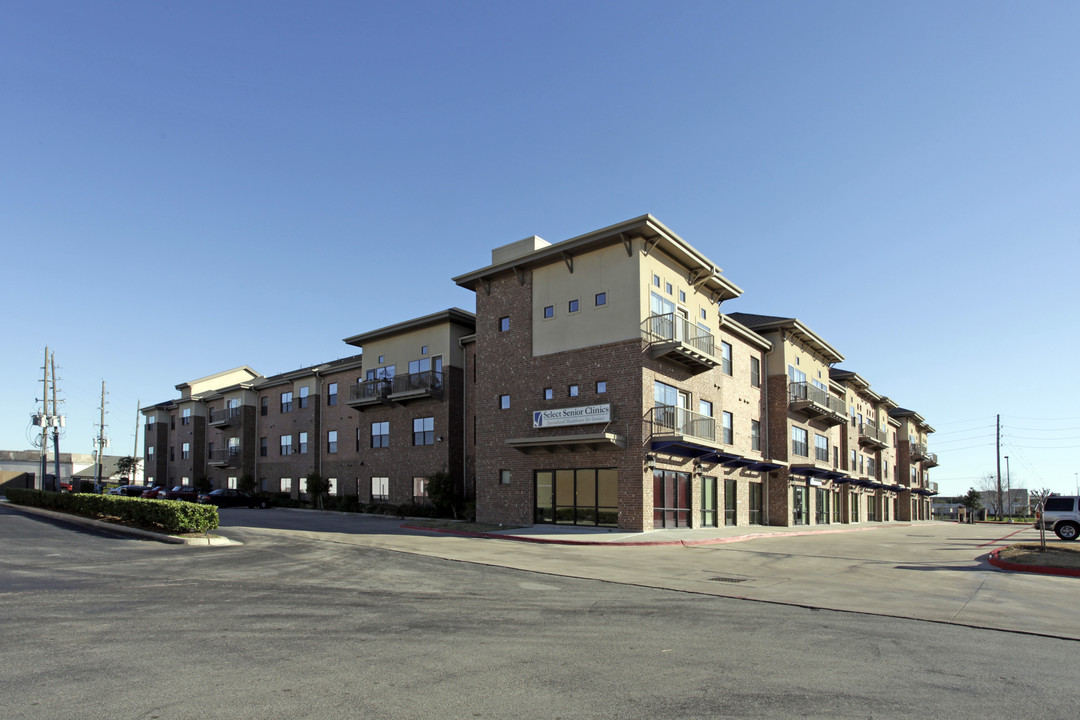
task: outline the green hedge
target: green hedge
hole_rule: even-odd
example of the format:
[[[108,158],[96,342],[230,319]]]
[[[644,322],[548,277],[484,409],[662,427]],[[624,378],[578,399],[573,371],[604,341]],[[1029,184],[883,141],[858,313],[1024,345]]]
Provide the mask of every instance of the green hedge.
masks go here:
[[[171,534],[207,532],[218,527],[219,519],[216,506],[169,500],[154,500],[131,497],[80,493],[57,493],[26,489],[6,488],[5,493],[9,501],[19,504],[92,517],[115,517],[138,526]]]

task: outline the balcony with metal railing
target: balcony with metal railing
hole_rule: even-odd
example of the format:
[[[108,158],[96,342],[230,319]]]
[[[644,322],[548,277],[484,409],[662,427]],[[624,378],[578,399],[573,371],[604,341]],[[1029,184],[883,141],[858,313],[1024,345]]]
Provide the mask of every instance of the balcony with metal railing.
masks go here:
[[[867,423],[862,423],[858,425],[858,440],[860,445],[881,448],[887,447],[887,433],[875,426]]]
[[[393,378],[377,378],[349,385],[349,392],[346,404],[355,409],[361,410],[367,407],[382,404],[391,404],[389,398],[393,391]]]
[[[213,427],[225,427],[237,424],[242,420],[242,407],[230,407],[228,408],[216,409],[214,408],[210,409],[209,420],[209,425]]]
[[[788,386],[789,390],[789,406],[792,411],[801,412],[812,418],[816,418],[830,425],[837,425],[846,422],[846,409],[843,401],[839,398],[833,396],[827,391],[804,381],[805,382],[790,382]]]
[[[690,411],[684,408],[668,405],[659,405],[652,408],[650,412],[653,439],[661,438],[673,438],[685,441],[698,442],[703,442],[719,447],[716,438],[716,423],[715,418]]]
[[[396,376],[392,379],[391,390],[388,399],[394,402],[405,402],[417,399],[441,396],[443,385],[443,373],[430,370]]]
[[[922,461],[925,468],[938,466],[938,458],[936,454],[929,452],[926,443],[910,443],[910,459],[913,461]]]
[[[208,465],[216,467],[234,467],[239,465],[241,454],[239,445],[230,447],[210,450],[208,454]]]
[[[641,325],[642,336],[649,344],[650,355],[654,358],[662,358],[678,363],[693,372],[703,372],[722,364],[722,359],[716,355],[716,344],[714,335],[674,312],[650,316]]]

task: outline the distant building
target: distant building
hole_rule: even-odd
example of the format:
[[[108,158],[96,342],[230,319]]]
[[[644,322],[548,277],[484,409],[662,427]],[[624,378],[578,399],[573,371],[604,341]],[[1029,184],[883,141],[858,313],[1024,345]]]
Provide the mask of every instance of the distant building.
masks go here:
[[[6,486],[34,488],[37,478],[41,471],[41,456],[39,450],[14,451],[2,450],[0,454],[0,487]],[[91,454],[60,453],[60,470],[59,483],[64,486],[71,485],[73,481],[88,480],[93,481],[96,474],[95,456]],[[120,480],[116,467],[122,456],[111,456],[107,455],[102,458],[101,478],[108,483]],[[54,486],[55,468],[53,454],[47,455],[46,486]],[[141,465],[131,484],[142,484],[143,474]]]

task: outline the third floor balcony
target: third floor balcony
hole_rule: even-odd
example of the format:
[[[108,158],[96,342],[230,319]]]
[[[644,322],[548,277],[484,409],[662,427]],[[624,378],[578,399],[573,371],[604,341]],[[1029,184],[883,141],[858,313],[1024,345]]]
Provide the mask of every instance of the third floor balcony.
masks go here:
[[[862,423],[858,425],[858,440],[860,445],[883,448],[887,447],[887,433],[875,426],[867,423]]]
[[[724,360],[716,355],[716,344],[714,336],[708,331],[697,326],[686,318],[674,313],[651,315],[641,325],[642,336],[649,344],[650,353],[653,358],[664,358],[677,363],[696,373],[706,371],[722,364]]]
[[[792,411],[801,412],[812,418],[817,418],[830,425],[837,425],[846,422],[846,409],[843,401],[839,398],[833,396],[827,391],[804,381],[804,382],[789,382],[789,406]]]
[[[241,407],[229,407],[231,408],[210,409],[209,420],[209,425],[213,427],[225,427],[237,424],[241,421],[243,411]]]
[[[221,467],[235,467],[239,465],[241,456],[240,446],[232,446],[232,447],[213,449],[209,451],[207,461],[210,466]]]
[[[929,452],[926,443],[910,443],[910,458],[912,462],[919,461],[923,462],[924,467],[936,467],[938,464],[938,459],[936,453]]]
[[[712,417],[693,412],[684,408],[668,405],[659,405],[653,407],[650,412],[653,438],[664,437],[695,441],[705,441],[711,444],[716,444],[716,420]]]

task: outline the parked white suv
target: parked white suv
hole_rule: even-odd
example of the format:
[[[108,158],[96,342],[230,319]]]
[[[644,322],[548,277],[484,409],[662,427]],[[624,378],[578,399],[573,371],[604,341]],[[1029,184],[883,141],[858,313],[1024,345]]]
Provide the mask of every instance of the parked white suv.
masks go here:
[[[1043,513],[1039,521],[1047,529],[1053,530],[1061,540],[1077,540],[1080,535],[1080,509],[1078,505],[1080,497],[1076,496],[1061,496],[1053,495],[1046,498]]]

